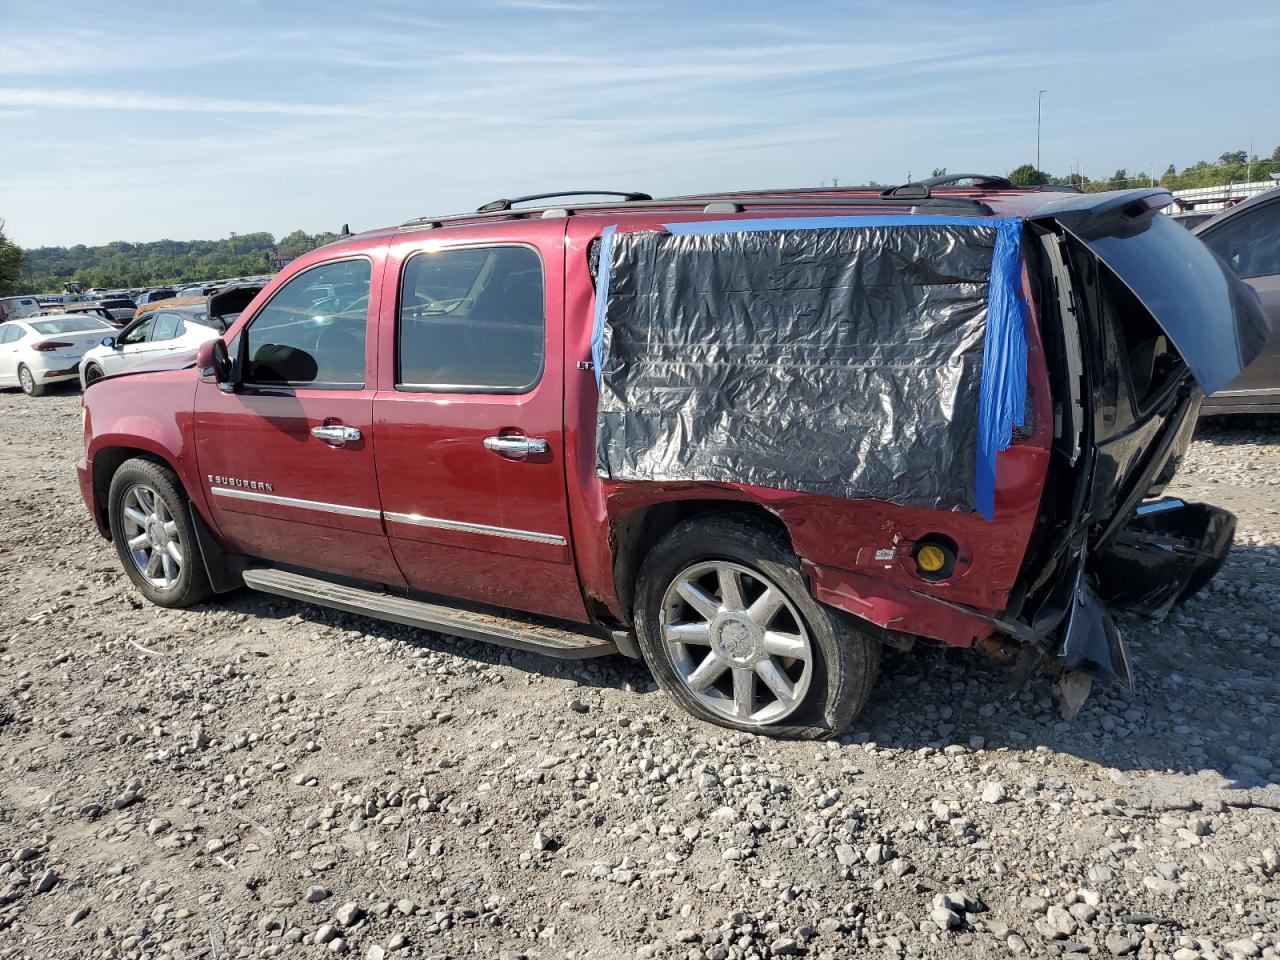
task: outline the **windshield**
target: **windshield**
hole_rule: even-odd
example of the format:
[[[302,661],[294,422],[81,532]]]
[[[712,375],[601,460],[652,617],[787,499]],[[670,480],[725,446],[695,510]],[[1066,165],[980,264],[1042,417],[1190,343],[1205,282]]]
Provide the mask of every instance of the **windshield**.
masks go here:
[[[113,329],[110,325],[98,320],[87,317],[79,316],[73,317],[57,318],[31,322],[31,327],[38,333],[44,335],[52,335],[68,333],[90,332],[106,329]]]

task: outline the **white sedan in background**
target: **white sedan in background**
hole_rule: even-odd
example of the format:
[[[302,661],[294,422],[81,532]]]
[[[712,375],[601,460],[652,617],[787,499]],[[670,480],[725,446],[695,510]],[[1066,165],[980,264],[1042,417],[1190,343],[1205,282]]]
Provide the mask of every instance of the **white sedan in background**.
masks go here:
[[[56,314],[9,321],[0,325],[0,386],[19,385],[29,396],[41,396],[49,384],[77,379],[81,359],[87,351],[101,343],[104,337],[115,333],[115,328],[102,320],[81,314]]]
[[[142,366],[155,367],[163,365],[165,357],[177,358],[195,350],[204,342],[217,338],[221,333],[213,321],[209,321],[202,307],[196,310],[157,310],[143,315],[87,352],[80,365],[80,379],[84,387],[102,378],[137,369]]]

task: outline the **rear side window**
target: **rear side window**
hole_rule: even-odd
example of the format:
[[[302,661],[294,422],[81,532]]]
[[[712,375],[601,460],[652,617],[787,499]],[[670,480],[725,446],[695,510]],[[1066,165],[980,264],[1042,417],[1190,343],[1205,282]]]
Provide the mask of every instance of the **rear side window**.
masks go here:
[[[1201,237],[1205,244],[1222,258],[1240,278],[1250,278],[1280,274],[1280,202],[1270,202],[1251,210],[1242,212]]]
[[[398,338],[397,385],[400,389],[469,392],[519,393],[529,391],[541,378],[545,348],[545,308],[542,264],[537,252],[525,246],[458,248],[416,254],[407,261],[402,275]]]
[[[23,330],[16,326],[6,326],[0,329],[0,344],[16,342],[23,336]]]
[[[36,332],[42,335],[50,335],[87,332],[105,329],[108,325],[99,320],[87,317],[66,317],[44,321],[34,321],[30,324]]]
[[[167,312],[161,312],[157,316],[152,328],[152,332],[149,339],[153,342],[158,342],[172,340],[179,334],[180,318],[178,314]]]
[[[246,381],[251,384],[359,388],[364,382],[366,333],[371,273],[369,260],[355,259],[319,265],[302,272],[281,287],[263,309],[258,312],[245,333]]]

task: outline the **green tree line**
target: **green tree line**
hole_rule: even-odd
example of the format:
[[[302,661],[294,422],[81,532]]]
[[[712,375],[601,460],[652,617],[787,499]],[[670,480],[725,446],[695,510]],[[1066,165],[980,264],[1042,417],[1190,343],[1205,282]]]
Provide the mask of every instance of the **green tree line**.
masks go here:
[[[275,272],[275,259],[289,259],[337,238],[333,232],[309,234],[299,230],[277,240],[268,232],[233,234],[225,239],[184,241],[164,240],[142,243],[118,241],[99,246],[39,247],[22,251],[4,239],[0,231],[0,295],[61,293],[66,283],[78,283],[83,288],[127,288],[177,284]]]
[[[1235,183],[1268,180],[1272,173],[1280,174],[1280,145],[1267,158],[1242,150],[1224,152],[1216,161],[1199,161],[1179,171],[1171,162],[1159,176],[1154,176],[1155,171],[1132,172],[1120,167],[1108,178],[1093,179],[1077,171],[1060,177],[1037,169],[1031,164],[1023,164],[1009,173],[1009,178],[1016,186],[1054,184],[1075,186],[1087,192],[1097,192],[1146,186],[1153,184],[1172,191],[1221,186],[1226,187]]]

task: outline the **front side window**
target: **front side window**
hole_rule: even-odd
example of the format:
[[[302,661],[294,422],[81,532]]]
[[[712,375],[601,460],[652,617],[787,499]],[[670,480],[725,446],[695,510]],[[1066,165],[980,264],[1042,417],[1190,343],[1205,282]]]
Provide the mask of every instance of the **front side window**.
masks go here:
[[[269,385],[358,387],[364,384],[365,346],[371,275],[370,261],[357,259],[324,264],[308,269],[287,282],[258,313],[245,332],[244,353],[247,383]]]
[[[516,393],[530,390],[541,377],[545,348],[545,316],[542,264],[537,252],[525,247],[456,248],[416,254],[405,265],[401,282],[398,339],[397,386],[403,389]]]
[[[146,341],[157,316],[152,314],[120,336],[117,341],[118,345],[129,345],[142,343]]]
[[[1244,211],[1202,236],[1203,241],[1228,264],[1235,273],[1243,279],[1280,274],[1280,202],[1270,202],[1249,211]]]

